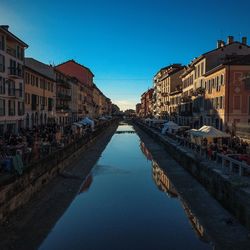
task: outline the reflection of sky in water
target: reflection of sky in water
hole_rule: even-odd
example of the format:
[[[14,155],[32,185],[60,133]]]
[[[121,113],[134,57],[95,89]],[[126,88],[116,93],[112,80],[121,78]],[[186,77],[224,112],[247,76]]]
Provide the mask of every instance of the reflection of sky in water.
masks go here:
[[[92,172],[93,179],[87,193],[83,192],[78,195],[41,245],[40,249],[110,249],[137,249],[190,249],[201,250],[212,249],[209,245],[199,240],[192,229],[179,200],[170,198],[163,192],[159,191],[152,178],[152,163],[146,159],[140,149],[140,142],[137,134],[115,134],[112,138]],[[119,129],[131,130],[131,126],[120,126]]]
[[[117,130],[118,131],[135,131],[133,127],[129,125],[124,123],[125,124],[120,125]]]

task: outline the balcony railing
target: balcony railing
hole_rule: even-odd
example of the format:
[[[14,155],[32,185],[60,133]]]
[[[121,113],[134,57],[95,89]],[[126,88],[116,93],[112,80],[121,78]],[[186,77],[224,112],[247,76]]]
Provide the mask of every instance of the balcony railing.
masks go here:
[[[72,88],[71,87],[69,83],[62,79],[58,79],[56,80],[57,84],[58,85],[59,85],[68,89]]]
[[[69,111],[69,106],[65,105],[57,105],[56,108],[57,111],[61,111],[64,112]]]
[[[191,102],[192,100],[190,96],[184,96],[181,98],[181,102],[184,103]]]
[[[9,67],[9,69],[8,73],[9,77],[16,78],[22,78],[22,69],[17,68],[13,67]]]
[[[197,88],[192,94],[194,96],[204,95],[205,93],[205,89],[201,87]]]
[[[57,98],[70,101],[71,100],[71,96],[67,94],[63,93],[59,93],[61,92],[57,93]]]

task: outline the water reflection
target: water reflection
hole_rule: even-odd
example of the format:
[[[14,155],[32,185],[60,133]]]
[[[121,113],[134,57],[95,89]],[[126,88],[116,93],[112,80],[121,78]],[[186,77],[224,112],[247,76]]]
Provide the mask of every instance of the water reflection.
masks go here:
[[[153,178],[155,182],[155,183],[159,189],[160,190],[164,192],[169,196],[172,198],[174,197],[178,197],[178,194],[176,190],[165,173],[164,172],[154,160],[152,160],[152,164]]]
[[[209,242],[207,235],[206,235],[204,227],[201,225],[197,217],[193,214],[191,209],[188,206],[184,200],[178,193],[174,186],[171,182],[166,173],[163,169],[160,168],[156,161],[154,161],[152,156],[151,154],[142,141],[140,145],[141,150],[146,157],[147,159],[152,160],[152,175],[153,179],[159,190],[166,193],[169,197],[174,198],[178,198],[181,202],[183,208],[186,214],[189,221],[200,240],[204,241],[205,242]]]
[[[92,174],[89,174],[83,183],[79,191],[79,193],[82,193],[88,191],[92,183],[93,179]]]
[[[72,249],[76,250],[89,249],[106,249],[113,250],[123,249],[127,250],[168,249],[189,249],[202,250],[211,249],[210,245],[203,242],[198,239],[190,226],[186,215],[181,205],[178,194],[168,178],[165,172],[153,161],[150,153],[140,141],[139,137],[133,133],[123,133],[114,135],[102,154],[100,158],[90,174],[83,183],[79,193],[65,213],[58,221],[40,247],[42,250]],[[128,125],[123,125],[118,127],[118,131],[134,131],[133,127]],[[173,199],[177,195],[179,199]],[[152,170],[154,179],[152,179]]]

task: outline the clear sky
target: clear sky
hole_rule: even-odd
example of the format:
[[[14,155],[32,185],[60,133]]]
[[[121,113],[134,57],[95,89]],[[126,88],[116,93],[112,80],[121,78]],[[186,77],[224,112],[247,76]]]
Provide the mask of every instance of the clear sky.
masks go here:
[[[152,79],[157,70],[171,63],[180,63],[187,64],[195,57],[206,51],[215,48],[217,39],[225,39],[229,35],[234,35],[237,40],[242,36],[246,36],[250,39],[250,0],[223,0],[201,1],[192,0],[186,1],[148,0],[33,0],[0,0],[0,24],[10,24],[10,30],[26,42],[29,46],[26,55],[37,59],[45,63],[52,63],[57,64],[72,58],[90,68],[95,75],[95,82],[100,89],[118,105],[121,109],[134,108],[135,104],[140,101],[140,95],[152,85]]]

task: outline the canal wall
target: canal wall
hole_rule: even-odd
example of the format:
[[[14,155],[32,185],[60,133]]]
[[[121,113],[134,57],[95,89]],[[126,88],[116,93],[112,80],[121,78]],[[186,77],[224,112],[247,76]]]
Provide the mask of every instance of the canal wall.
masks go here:
[[[88,138],[81,138],[77,141],[70,144],[65,147],[50,154],[46,157],[27,167],[24,171],[23,176],[11,175],[7,174],[3,176],[0,181],[0,222],[7,220],[8,216],[14,211],[18,208],[27,203],[35,193],[42,189],[47,183],[60,173],[68,166],[77,161],[84,152],[111,126],[117,126],[118,121],[109,121],[97,130],[92,133]]]
[[[250,230],[250,192],[249,187],[242,180],[249,177],[230,176],[225,174],[214,166],[214,162],[205,161],[195,155],[179,145],[178,143],[164,136],[159,132],[150,128],[142,123],[135,123],[142,129],[154,139],[162,144],[172,157],[199,181],[208,191],[213,197],[217,200],[229,211],[244,225]]]

